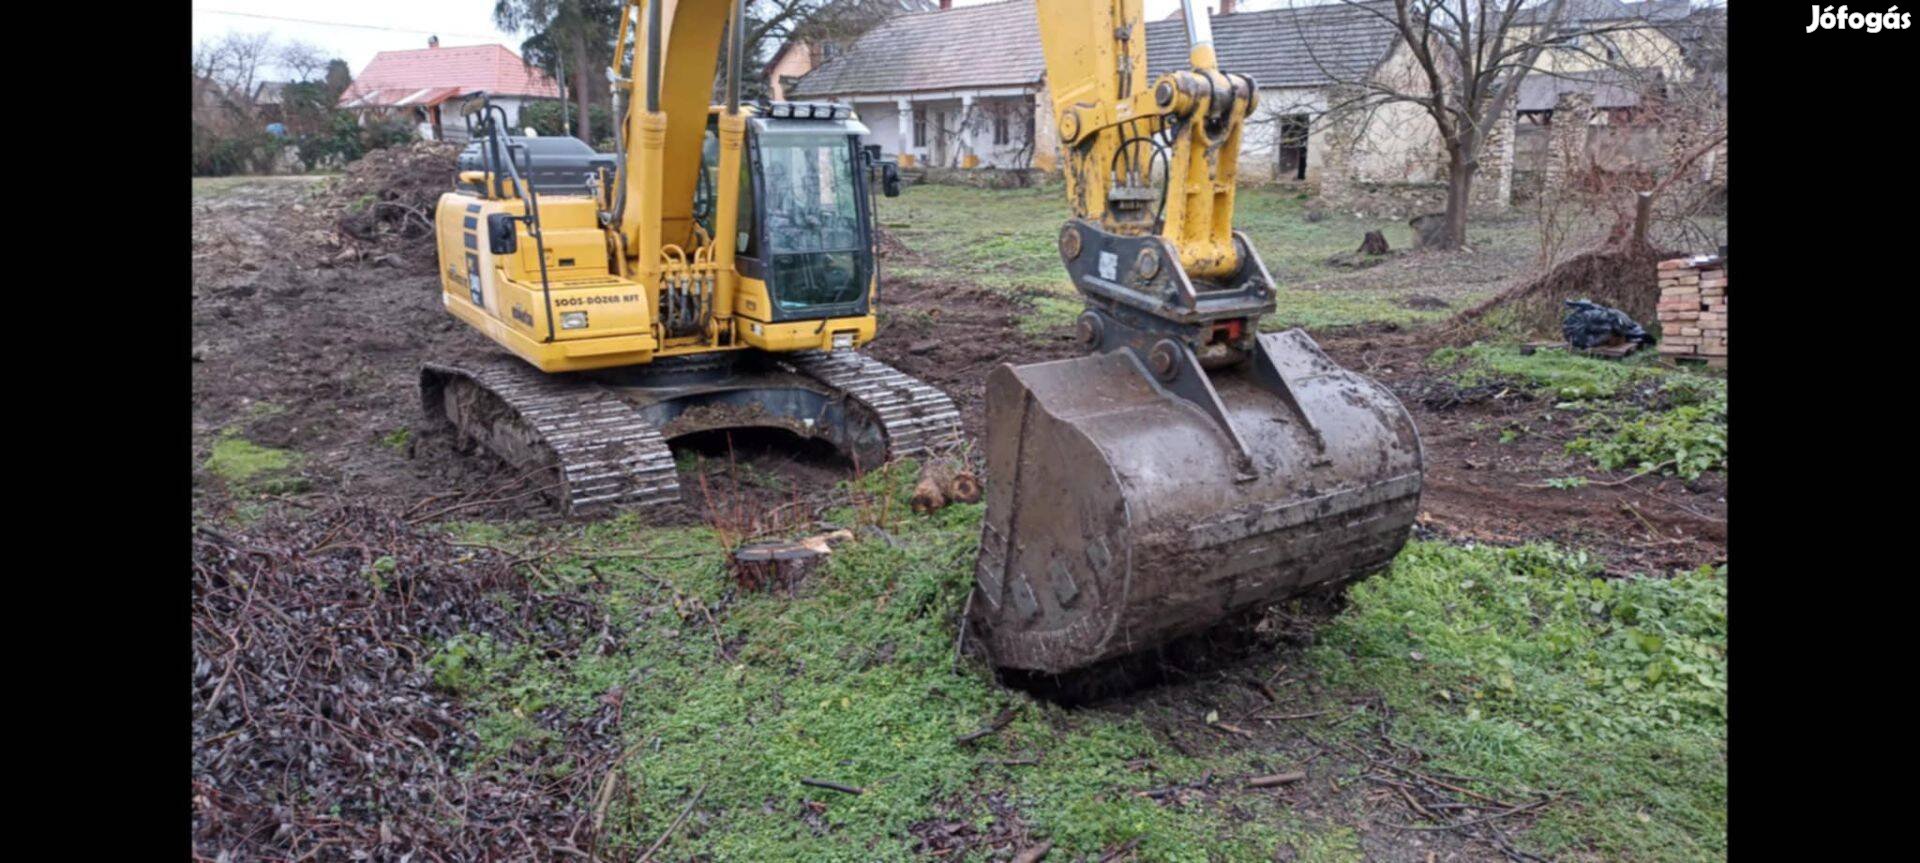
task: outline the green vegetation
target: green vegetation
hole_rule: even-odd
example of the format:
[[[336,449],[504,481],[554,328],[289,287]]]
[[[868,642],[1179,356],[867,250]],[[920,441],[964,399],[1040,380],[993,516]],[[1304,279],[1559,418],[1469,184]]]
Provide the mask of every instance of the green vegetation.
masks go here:
[[[1482,778],[1485,791],[1560,793],[1525,839],[1549,856],[1586,848],[1602,859],[1692,860],[1725,855],[1726,567],[1664,578],[1605,579],[1586,557],[1539,546],[1505,549],[1414,542],[1398,557],[1390,573],[1351,587],[1349,608],[1322,632],[1310,660],[1335,686],[1379,691],[1394,712],[1394,735],[1435,755],[1434,769]]]
[[[1037,313],[1029,325],[1036,331],[1068,326],[1082,306],[1065,276],[1055,243],[1068,212],[1063,188],[1057,184],[1028,189],[999,190],[920,184],[879,205],[879,221],[922,259],[889,264],[882,271],[902,278],[961,281],[1034,298]],[[1245,188],[1236,197],[1236,226],[1248,233],[1279,286],[1276,312],[1264,322],[1271,329],[1299,326],[1318,328],[1373,322],[1412,323],[1446,317],[1452,308],[1410,309],[1397,304],[1411,286],[1381,285],[1393,279],[1369,270],[1363,280],[1326,262],[1333,255],[1354,250],[1367,230],[1382,230],[1395,250],[1412,246],[1411,229],[1400,219],[1359,219],[1348,214],[1326,213],[1309,221],[1307,200],[1298,193],[1271,188]],[[1501,250],[1522,244],[1529,225],[1524,222],[1490,222],[1475,229]],[[1455,298],[1462,302],[1491,293],[1495,286],[1490,280],[1476,295]],[[1501,262],[1489,260],[1486,265],[1499,269]]]
[[[1428,357],[1429,368],[1451,370],[1450,379],[1464,388],[1492,384],[1505,384],[1565,401],[1610,399],[1623,395],[1636,384],[1652,385],[1671,373],[1653,364],[1653,358],[1645,354],[1635,355],[1623,361],[1594,358],[1557,350],[1541,350],[1523,355],[1515,346],[1477,343],[1463,348],[1441,348]]]
[[[1604,470],[1629,468],[1638,472],[1668,472],[1692,481],[1708,470],[1725,470],[1727,465],[1727,400],[1723,387],[1720,393],[1705,403],[1682,405],[1669,410],[1627,418],[1602,415],[1595,418],[1594,433],[1568,442],[1568,452],[1588,455]]]
[[[1642,352],[1624,360],[1598,359],[1550,349],[1524,354],[1512,346],[1477,343],[1464,348],[1440,348],[1428,358],[1428,367],[1449,371],[1448,377],[1459,386],[1505,386],[1559,400],[1556,408],[1588,412],[1585,434],[1567,443],[1567,452],[1589,456],[1600,469],[1671,473],[1693,481],[1706,471],[1726,469],[1727,392],[1725,379],[1655,365],[1657,359]],[[1551,488],[1574,488],[1573,477],[1547,480]],[[1508,443],[1525,433],[1525,427],[1504,431],[1500,442]]]
[[[412,438],[412,429],[404,426],[395,429],[381,437],[381,444],[389,449],[399,452],[405,452]]]
[[[1003,798],[1035,837],[1051,839],[1063,860],[1137,840],[1142,860],[1268,859],[1284,846],[1304,860],[1360,860],[1353,827],[1302,818],[1273,795],[1238,790],[1230,778],[1292,767],[1252,748],[1211,753],[1172,748],[1145,717],[1104,710],[1068,711],[997,686],[986,669],[954,662],[954,620],[969,584],[981,505],[959,505],[925,518],[900,516],[839,549],[793,596],[735,593],[711,531],[646,527],[628,518],[588,526],[578,549],[623,549],[544,562],[542,574],[565,589],[595,582],[618,641],[612,651],[555,659],[536,645],[453,639],[429,661],[436,681],[482,711],[471,770],[558,750],[534,718],[552,708],[588,715],[611,688],[624,687],[622,714],[631,802],[617,794],[607,819],[627,852],[647,846],[701,788],[705,826],[669,839],[664,858],[876,860],[911,856],[913,823],[967,818],[986,830],[995,816],[984,801]],[[1723,845],[1724,577],[1705,572],[1674,580],[1601,581],[1585,559],[1542,549],[1466,549],[1416,541],[1390,573],[1363,584],[1305,668],[1336,685],[1322,700],[1333,707],[1358,694],[1383,693],[1408,738],[1444,756],[1450,766],[1505,786],[1567,790],[1526,844],[1622,849],[1644,859],[1691,859]],[[880,513],[904,513],[914,466],[901,465],[858,481],[850,496],[866,505],[827,514],[835,525],[872,524]],[[1209,770],[1222,779],[1217,799],[1166,806],[1132,792],[1195,780]],[[464,539],[511,544],[540,534],[537,525],[453,527]],[[969,747],[953,740],[1010,707],[1018,711],[1008,728]],[[806,788],[802,776],[862,787],[858,796]],[[808,816],[805,799],[826,804]]]
[[[209,472],[219,477],[231,488],[262,494],[280,494],[300,491],[306,487],[306,481],[293,473],[301,463],[299,453],[260,446],[230,430],[221,434],[212,444],[210,453],[203,466]]]

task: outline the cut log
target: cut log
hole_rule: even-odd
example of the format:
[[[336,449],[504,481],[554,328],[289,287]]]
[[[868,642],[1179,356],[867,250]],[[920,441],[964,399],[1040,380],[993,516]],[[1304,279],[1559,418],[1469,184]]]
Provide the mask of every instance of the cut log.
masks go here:
[[[927,461],[922,464],[910,503],[912,511],[919,514],[928,514],[945,507],[949,502],[944,490],[949,479],[950,474],[943,466],[933,461]]]
[[[972,473],[965,471],[956,471],[952,476],[946,488],[947,495],[951,500],[964,503],[976,503],[982,498],[982,489],[980,483]]]

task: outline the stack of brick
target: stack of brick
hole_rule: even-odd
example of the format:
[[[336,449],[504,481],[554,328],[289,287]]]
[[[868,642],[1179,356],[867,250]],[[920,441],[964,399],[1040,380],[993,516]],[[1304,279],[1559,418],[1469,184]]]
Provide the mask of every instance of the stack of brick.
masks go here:
[[[1657,314],[1662,333],[1659,349],[1661,355],[1668,358],[1703,360],[1714,366],[1725,366],[1727,356],[1727,284],[1725,262],[1717,256],[1697,256],[1663,261],[1657,265],[1658,286],[1660,291]]]

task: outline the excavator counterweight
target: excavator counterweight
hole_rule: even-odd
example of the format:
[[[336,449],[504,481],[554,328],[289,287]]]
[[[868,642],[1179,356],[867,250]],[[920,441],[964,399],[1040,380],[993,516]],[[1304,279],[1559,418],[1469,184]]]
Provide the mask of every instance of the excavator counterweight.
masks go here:
[[[987,385],[987,492],[971,619],[997,666],[1059,674],[1165,643],[1264,604],[1364,577],[1386,566],[1409,536],[1421,489],[1421,447],[1413,423],[1400,402],[1380,384],[1337,365],[1300,329],[1263,334],[1259,319],[1275,309],[1274,282],[1248,238],[1231,227],[1240,132],[1258,93],[1251,79],[1217,69],[1205,9],[1185,2],[1191,69],[1164,74],[1148,88],[1141,0],[1036,0],[1073,216],[1060,233],[1061,259],[1087,306],[1077,325],[1087,356],[994,370]]]

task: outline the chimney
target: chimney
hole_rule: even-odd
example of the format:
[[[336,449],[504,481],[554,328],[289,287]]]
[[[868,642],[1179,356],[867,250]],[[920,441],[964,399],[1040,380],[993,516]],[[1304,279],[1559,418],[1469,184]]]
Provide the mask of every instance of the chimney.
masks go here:
[[[1218,14],[1223,15],[1233,14],[1235,11],[1235,6],[1236,0],[1220,0],[1220,8]]]
[[[439,40],[437,35],[430,35],[428,42],[428,48],[435,48],[439,47]]]
[[[940,0],[939,9],[942,11],[949,11],[952,7],[952,0]]]

